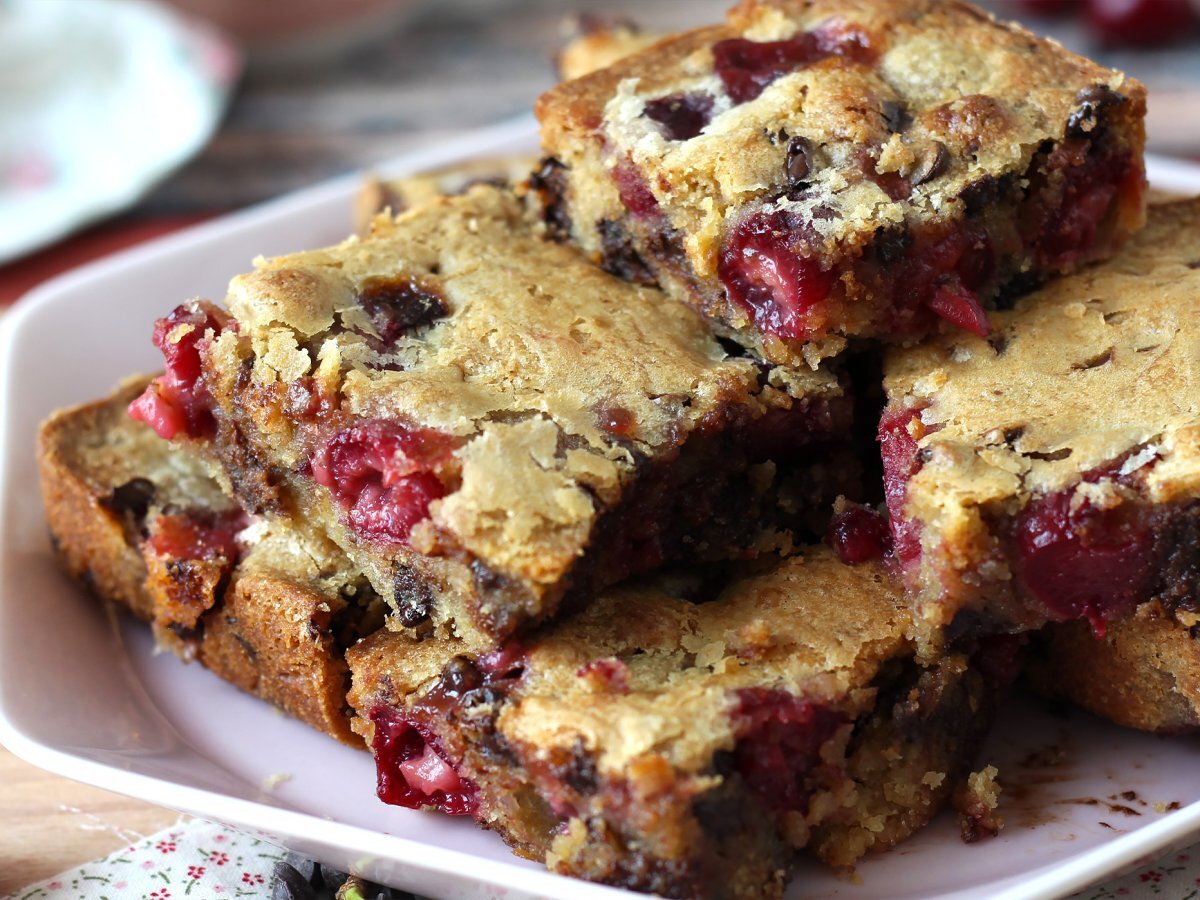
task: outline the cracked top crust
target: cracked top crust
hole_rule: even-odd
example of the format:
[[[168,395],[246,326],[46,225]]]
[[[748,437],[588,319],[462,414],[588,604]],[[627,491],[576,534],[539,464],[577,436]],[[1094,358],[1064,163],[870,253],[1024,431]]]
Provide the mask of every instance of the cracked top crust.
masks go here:
[[[674,36],[591,75],[553,88],[536,106],[546,147],[572,165],[573,146],[599,132],[607,145],[609,166],[625,154],[646,176],[646,183],[674,227],[682,231],[688,258],[699,279],[715,277],[720,239],[735,212],[751,202],[774,197],[787,185],[784,162],[790,137],[806,139],[812,149],[802,199],[779,199],[778,205],[798,208],[812,224],[825,248],[862,246],[879,227],[909,220],[948,217],[961,210],[963,189],[989,178],[1024,173],[1043,141],[1061,139],[1085,89],[1103,86],[1126,98],[1131,121],[1144,109],[1144,88],[1135,81],[1074,54],[1011,23],[1001,23],[970,4],[943,0],[747,0],[730,10],[726,24]],[[714,71],[713,44],[735,37],[768,43],[823,28],[854,46],[775,78],[753,99],[734,103]],[[712,97],[711,120],[695,138],[671,141],[645,111],[648,100],[695,92]],[[870,150],[876,174],[909,177],[936,158],[938,142],[948,153],[928,179],[915,178],[910,197],[894,201],[874,179],[863,176],[862,153]]]
[[[685,576],[664,576],[610,591],[527,646],[522,662],[524,673],[501,710],[497,725],[507,741],[544,760],[580,744],[595,756],[600,773],[620,777],[639,760],[658,754],[680,770],[698,772],[710,765],[714,749],[731,749],[735,741],[737,692],[750,687],[782,692],[853,718],[875,701],[870,683],[886,660],[912,654],[906,635],[911,622],[902,595],[879,565],[844,566],[825,547],[816,547],[758,574],[732,581],[715,599],[700,604],[683,599],[696,584]],[[448,656],[444,646],[430,640],[416,646],[399,635],[380,635],[350,652],[356,687],[350,699],[361,710],[367,706],[372,685],[388,685],[388,693],[401,697],[419,693],[434,684]],[[613,665],[622,671],[614,680],[595,672],[597,662]]]
[[[322,250],[258,261],[256,271],[233,280],[226,303],[239,324],[214,338],[206,364],[218,384],[217,395],[233,395],[232,384],[245,364],[259,388],[284,390],[305,377],[350,420],[386,419],[452,436],[461,477],[411,534],[412,545],[433,544],[435,533],[449,533],[460,546],[505,574],[548,584],[561,577],[578,557],[602,506],[611,506],[641,461],[673,453],[693,431],[720,427],[729,417],[753,419],[806,395],[835,394],[837,382],[825,374],[774,369],[766,379],[749,359],[729,357],[694,311],[649,289],[628,285],[595,268],[577,251],[535,238],[518,200],[503,190],[481,185],[460,197],[433,200],[395,219],[379,216],[368,235]],[[248,411],[278,465],[302,471],[312,450],[275,408]],[[382,331],[367,298],[391,290],[433,298],[433,313],[410,327]]]
[[[937,508],[980,505],[1030,492],[1050,492],[1075,484],[1083,473],[1124,457],[1123,472],[1152,464],[1145,485],[1152,502],[1168,502],[1200,493],[1200,200],[1152,206],[1148,225],[1111,262],[1056,281],[1019,301],[1013,310],[994,314],[994,332],[988,341],[964,334],[944,335],[907,350],[892,350],[885,365],[887,395],[894,406],[926,406],[919,415],[926,433],[919,440],[924,465],[908,484],[909,513],[928,522],[937,520]]]
[[[516,155],[482,157],[456,163],[450,166],[393,179],[383,180],[370,176],[364,183],[354,201],[355,233],[367,234],[375,217],[386,210],[398,214],[434,198],[461,195],[475,185],[484,184],[499,187],[511,187],[524,181],[537,165],[537,157]]]

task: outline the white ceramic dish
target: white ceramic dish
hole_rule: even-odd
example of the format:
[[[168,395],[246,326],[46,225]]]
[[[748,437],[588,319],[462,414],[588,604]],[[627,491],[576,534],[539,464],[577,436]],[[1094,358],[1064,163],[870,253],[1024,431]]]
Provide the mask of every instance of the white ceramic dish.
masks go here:
[[[54,408],[96,397],[131,370],[156,368],[149,332],[152,320],[189,295],[222,296],[224,284],[258,253],[273,254],[333,242],[349,230],[349,201],[358,179],[347,177],[134,249],[73,272],[37,289],[4,319],[0,339],[0,739],[13,753],[52,772],[249,830],[332,864],[437,898],[618,896],[619,892],[550,875],[539,867],[512,857],[497,837],[479,832],[466,821],[386,807],[374,799],[371,760],[281,716],[201,669],[155,653],[148,632],[135,622],[114,622],[59,572],[48,545],[37,488],[33,447],[36,424]],[[842,882],[815,866],[803,868],[788,896],[870,898],[1056,897],[1151,855],[1197,838],[1200,822],[1200,743],[1193,739],[1165,741],[1111,727],[1084,716],[1055,719],[1035,704],[1018,702],[1009,707],[987,751],[1007,783],[1007,828],[999,838],[970,847],[962,845],[948,815],[903,847],[860,866],[861,884]],[[533,145],[533,123],[523,119],[407,156],[382,170],[393,175],[482,155],[529,151]],[[1162,186],[1200,193],[1200,168],[1156,163],[1151,171]],[[1038,767],[1049,746],[1062,751],[1059,765]],[[269,792],[262,787],[280,772],[292,776]]]

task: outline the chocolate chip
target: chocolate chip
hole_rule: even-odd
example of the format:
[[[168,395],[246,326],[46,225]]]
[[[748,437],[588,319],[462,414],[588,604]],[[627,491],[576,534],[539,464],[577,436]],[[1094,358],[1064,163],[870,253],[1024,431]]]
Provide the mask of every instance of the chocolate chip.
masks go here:
[[[428,584],[423,581],[412,568],[402,566],[397,568],[393,577],[393,597],[397,618],[404,627],[414,628],[425,622],[429,617],[433,603],[433,596]]]
[[[109,497],[101,501],[104,506],[116,514],[129,517],[140,528],[156,496],[156,487],[152,482],[144,478],[136,477],[113,489]]]
[[[359,291],[358,300],[384,342],[391,343],[410,330],[427,324],[446,315],[449,311],[445,302],[434,289],[409,276],[371,278],[366,280]]]
[[[593,794],[597,789],[598,779],[594,760],[581,739],[577,738],[571,749],[569,757],[550,766],[553,775],[576,792],[583,795]]]
[[[1017,177],[1015,173],[1009,173],[998,178],[989,174],[964,187],[960,196],[966,208],[968,215],[975,215],[996,204],[1000,198],[1012,195]]]
[[[653,272],[634,248],[630,236],[620,223],[605,218],[597,223],[597,230],[601,239],[601,266],[606,271],[626,281],[644,285],[654,285],[656,281]]]
[[[483,676],[473,663],[465,656],[460,655],[454,657],[446,663],[442,671],[441,682],[446,695],[452,697],[458,697],[483,685],[484,681]]]
[[[813,148],[811,142],[802,136],[795,136],[790,139],[787,145],[786,152],[785,171],[789,180],[794,184],[804,181],[809,175],[813,168]]]
[[[1069,116],[1066,127],[1066,133],[1073,137],[1081,137],[1093,134],[1101,123],[1102,112],[1107,108],[1125,103],[1126,98],[1106,85],[1094,84],[1083,89],[1076,94],[1075,101],[1078,106]]]
[[[302,874],[290,864],[284,861],[280,861],[275,864],[273,871],[272,892],[271,896],[272,900],[316,900],[317,896],[312,886]]]
[[[901,229],[889,228],[877,232],[872,244],[874,255],[883,265],[888,266],[894,265],[902,260],[912,240],[907,231]]]
[[[540,165],[529,177],[528,186],[540,207],[542,220],[546,227],[547,236],[552,240],[561,242],[568,239],[571,229],[571,221],[565,203],[566,187],[565,166],[555,158],[548,157],[543,159]]]
[[[899,101],[891,100],[884,100],[881,105],[881,111],[885,124],[889,130],[894,133],[905,131],[911,126],[913,119],[905,104]]]
[[[923,150],[910,176],[910,181],[913,186],[923,184],[942,174],[949,165],[949,154],[944,144],[939,141],[935,141]]]
[[[1003,435],[1003,440],[1009,447],[1013,447],[1018,440],[1025,434],[1025,426],[1014,426],[1004,430]]]

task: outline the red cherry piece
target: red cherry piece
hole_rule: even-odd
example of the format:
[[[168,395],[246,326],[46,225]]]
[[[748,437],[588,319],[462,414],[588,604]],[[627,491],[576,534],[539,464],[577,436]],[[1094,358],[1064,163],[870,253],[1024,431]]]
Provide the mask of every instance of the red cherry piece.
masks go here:
[[[157,555],[166,558],[182,560],[210,560],[220,558],[233,561],[239,557],[237,536],[248,524],[247,516],[240,510],[234,510],[223,514],[193,513],[165,515],[158,518],[153,533],[147,541],[148,548]]]
[[[725,40],[713,45],[714,69],[734,103],[748,102],[758,97],[767,86],[781,76],[831,56],[842,56],[864,64],[873,62],[876,55],[868,37],[857,29],[836,23],[828,23],[819,29],[779,41],[757,42],[739,38]]]
[[[937,287],[928,303],[929,308],[941,317],[958,327],[982,337],[989,335],[990,327],[987,317],[976,295],[966,287],[956,275],[945,280]]]
[[[429,504],[445,495],[444,489],[435,475],[427,472],[399,478],[394,485],[385,487],[380,484],[370,484],[362,490],[349,512],[348,521],[353,530],[362,537],[392,543],[405,543],[413,527],[428,517]]]
[[[147,423],[162,437],[169,439],[181,433],[191,437],[201,437],[213,433],[215,425],[210,406],[211,400],[200,379],[202,370],[201,349],[208,330],[218,335],[227,323],[226,317],[212,304],[200,302],[181,305],[165,317],[156,321],[152,341],[164,357],[165,373],[153,381],[144,394],[129,406],[130,417]]]
[[[691,92],[671,95],[648,101],[645,105],[644,115],[662,126],[664,136],[673,141],[683,141],[697,136],[710,121],[714,102],[712,96],[697,92]]]
[[[804,339],[816,330],[809,321],[811,311],[829,295],[835,281],[833,274],[822,269],[818,260],[797,255],[790,249],[788,240],[799,227],[793,215],[780,211],[750,217],[733,231],[722,252],[718,266],[718,274],[730,298],[749,312],[760,330],[793,341]]]
[[[624,158],[613,167],[612,174],[622,203],[635,218],[643,219],[657,216],[660,211],[658,202],[633,162]]]
[[[1185,37],[1195,29],[1200,18],[1189,0],[1090,0],[1087,4],[1087,16],[1089,23],[1102,39],[1110,44],[1146,46],[1167,43]]]
[[[474,815],[478,808],[478,787],[459,775],[456,768],[437,747],[434,739],[413,719],[402,712],[388,707],[377,707],[368,714],[375,727],[372,745],[376,761],[377,777],[377,794],[383,802],[412,809],[436,808],[450,815]]]
[[[1016,541],[1021,560],[1021,575],[1028,589],[1058,619],[1087,618],[1101,634],[1105,622],[1128,614],[1152,589],[1156,563],[1155,540],[1133,504],[1121,504],[1100,510],[1088,500],[1077,497],[1075,488],[1037,497],[1021,513],[1016,524]],[[1111,467],[1086,474],[1083,482],[1095,482],[1113,475]]]
[[[920,532],[920,521],[906,518],[904,513],[908,482],[921,469],[918,442],[910,430],[911,423],[920,423],[920,409],[908,407],[886,409],[881,419],[878,432],[884,472],[885,499],[889,514],[895,556],[903,563],[909,563],[921,555]]]
[[[314,480],[331,490],[338,501],[349,508],[348,522],[358,535],[369,539],[395,543],[405,543],[413,526],[427,517],[429,505],[447,492],[432,470],[449,458],[456,444],[452,438],[430,429],[409,428],[391,420],[370,420],[339,432],[312,459],[310,465]]]
[[[1092,184],[1082,183],[1082,178],[1070,178],[1061,209],[1047,224],[1038,242],[1039,253],[1046,264],[1053,267],[1061,267],[1073,264],[1086,256],[1094,245],[1098,229],[1118,192],[1118,185],[1106,182]]]
[[[150,384],[140,396],[131,402],[127,410],[129,416],[135,420],[146,423],[163,439],[170,440],[178,434],[187,432],[188,428],[187,418],[182,408],[173,403],[161,394],[157,381]]]
[[[849,565],[855,565],[884,557],[891,548],[891,538],[887,520],[872,508],[854,504],[834,516],[827,533],[827,541],[833,548],[842,562]]]
[[[772,810],[806,812],[812,788],[809,775],[820,763],[820,750],[843,723],[842,717],[827,708],[804,700],[786,692],[759,688],[748,688],[737,691],[737,702],[732,714],[737,741],[734,751],[736,769],[764,804]]]

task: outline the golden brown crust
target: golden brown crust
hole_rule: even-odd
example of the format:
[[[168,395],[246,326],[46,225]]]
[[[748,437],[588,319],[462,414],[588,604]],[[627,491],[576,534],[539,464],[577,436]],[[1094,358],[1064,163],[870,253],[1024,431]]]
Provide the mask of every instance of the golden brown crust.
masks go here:
[[[1109,625],[1103,637],[1097,637],[1087,623],[1079,622],[1050,625],[1035,638],[1027,676],[1038,691],[1047,696],[1075,703],[1100,717],[1127,727],[1162,734],[1190,733],[1200,729],[1200,641],[1194,636],[1194,624],[1184,624],[1149,604],[1133,618]]]
[[[203,636],[196,651],[196,659],[226,681],[277,706],[293,716],[351,746],[362,747],[362,741],[350,730],[346,693],[349,687],[349,674],[332,620],[346,602],[279,577],[251,575],[236,577],[221,598],[221,607],[205,618]]]
[[[886,363],[886,390],[892,403],[927,405],[920,418],[930,432],[918,442],[929,458],[909,487],[914,514],[929,520],[948,507],[982,505],[1012,495],[1016,490],[1054,491],[1078,480],[1079,475],[1151,442],[1163,449],[1150,481],[1153,500],[1163,503],[1200,493],[1200,273],[1200,200],[1154,205],[1147,226],[1110,262],[1055,281],[1019,301],[1013,310],[993,314],[993,334],[986,340],[965,334],[941,335],[914,347],[891,352]]]
[[[537,165],[537,158],[529,156],[501,156],[480,158],[405,177],[385,180],[373,177],[367,179],[353,201],[355,232],[363,236],[370,231],[371,224],[379,214],[388,210],[395,215],[437,197],[461,195],[478,183],[512,188],[524,181]]]
[[[129,419],[125,408],[145,387],[146,379],[135,379],[107,399],[55,413],[40,430],[38,454],[47,519],[56,547],[68,570],[100,598],[122,604],[154,627],[157,642],[187,660],[195,659],[223,678],[348,745],[362,746],[350,729],[345,698],[349,677],[343,654],[346,643],[383,624],[379,607],[355,613],[337,585],[361,589],[330,547],[258,524],[247,537],[253,546],[233,570],[223,559],[187,559],[157,552],[146,544],[164,517],[188,512],[223,513],[237,507],[206,474],[206,467],[187,450],[160,440],[147,426]],[[136,481],[144,485],[139,492],[122,494],[120,487]]]

